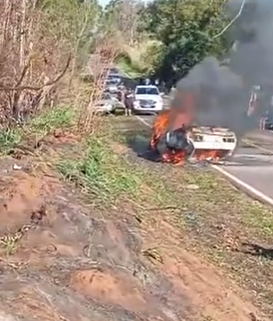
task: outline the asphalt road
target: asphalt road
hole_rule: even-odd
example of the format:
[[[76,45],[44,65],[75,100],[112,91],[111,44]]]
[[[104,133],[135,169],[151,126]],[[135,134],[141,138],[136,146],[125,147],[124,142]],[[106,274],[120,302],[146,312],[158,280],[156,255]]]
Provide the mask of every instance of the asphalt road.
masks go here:
[[[237,151],[233,157],[223,165],[212,165],[212,167],[223,175],[234,184],[256,198],[272,205],[273,207],[273,133],[267,131],[263,132],[255,131],[246,135],[247,143],[246,140],[240,142]],[[134,120],[126,121],[124,120],[122,125],[120,122],[119,127],[126,131],[128,129],[133,130],[134,127],[138,129],[142,126],[145,131],[153,124],[154,116],[134,116]],[[125,84],[132,86],[135,84],[134,80],[127,77],[124,73],[120,73]],[[165,97],[165,104],[168,104],[168,99]]]

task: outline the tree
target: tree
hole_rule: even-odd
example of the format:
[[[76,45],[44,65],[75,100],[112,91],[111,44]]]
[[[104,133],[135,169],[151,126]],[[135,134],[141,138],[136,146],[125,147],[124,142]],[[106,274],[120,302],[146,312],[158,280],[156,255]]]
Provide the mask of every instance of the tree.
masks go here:
[[[227,17],[224,8],[226,0],[155,0],[148,4],[143,16],[146,31],[163,44],[161,55],[161,59],[157,59],[160,63],[157,73],[161,78],[165,80],[181,78],[197,63],[207,56],[212,55],[218,57],[222,55],[226,49],[225,35],[215,38],[227,23]]]
[[[51,0],[5,0],[0,3],[0,25],[1,29],[0,46],[0,114],[0,121],[14,120],[18,121],[37,111],[46,105],[48,101],[52,102],[51,92],[56,97],[56,93],[61,91],[61,81],[67,85],[67,79],[72,78],[80,50],[84,44],[90,42],[90,31],[96,23],[98,6],[95,0],[82,3],[76,0],[61,0],[57,1]],[[70,71],[70,77],[62,77]]]
[[[140,12],[144,4],[136,0],[111,0],[105,8],[103,19],[104,19],[104,23],[108,24],[109,28],[112,28],[122,38],[122,42],[126,43],[128,45],[132,45],[138,41],[138,34],[139,36],[138,28],[140,17]]]
[[[81,1],[75,0],[61,0],[57,1],[53,0],[44,0],[43,6],[44,16],[43,22],[45,30],[54,30],[55,36],[65,41],[70,48],[73,54],[72,69],[72,77],[75,70],[77,60],[83,55],[83,51],[87,54],[89,50],[85,46],[90,46],[92,33],[97,22],[100,12],[100,7],[96,0]]]

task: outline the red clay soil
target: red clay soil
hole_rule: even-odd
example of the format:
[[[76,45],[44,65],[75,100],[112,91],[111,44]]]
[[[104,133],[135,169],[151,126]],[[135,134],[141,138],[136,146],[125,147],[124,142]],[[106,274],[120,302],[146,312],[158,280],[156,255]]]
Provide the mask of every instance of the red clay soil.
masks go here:
[[[42,171],[35,160],[29,157],[19,160],[11,158],[0,159],[1,183],[0,187],[1,209],[1,219],[0,236],[7,235],[14,236],[16,231],[28,223],[30,227],[15,244],[10,240],[2,240],[0,270],[1,287],[0,292],[0,320],[87,321],[121,320],[170,321],[192,320],[197,321],[253,321],[258,313],[252,304],[244,301],[240,295],[240,290],[230,283],[215,268],[183,249],[180,239],[180,232],[163,220],[159,214],[155,213],[154,224],[139,224],[132,214],[132,210],[120,204],[120,208],[103,213],[90,206],[70,187],[65,185],[49,171]],[[160,262],[143,255],[156,243],[160,242]]]

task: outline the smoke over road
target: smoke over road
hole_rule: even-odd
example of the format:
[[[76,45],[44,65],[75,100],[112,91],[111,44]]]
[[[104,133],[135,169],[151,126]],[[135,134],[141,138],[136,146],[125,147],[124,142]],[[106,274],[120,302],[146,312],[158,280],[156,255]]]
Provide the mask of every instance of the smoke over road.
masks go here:
[[[240,19],[240,28],[235,27],[231,28],[233,35],[229,30],[229,36],[236,41],[236,46],[234,46],[229,55],[230,61],[229,67],[221,66],[220,62],[214,57],[208,57],[194,67],[187,76],[178,82],[177,87],[177,93],[172,103],[171,107],[174,112],[169,126],[173,128],[174,114],[183,106],[182,97],[182,92],[188,91],[192,92],[195,99],[195,111],[193,111],[195,120],[199,123],[206,126],[216,125],[217,126],[227,126],[240,135],[254,126],[255,121],[246,117],[250,93],[251,86],[256,85],[260,85],[263,87],[273,84],[273,43],[272,39],[273,15],[273,0],[258,0],[254,1],[247,1]],[[229,9],[233,18],[238,12],[242,3],[238,0],[233,0],[229,2]]]

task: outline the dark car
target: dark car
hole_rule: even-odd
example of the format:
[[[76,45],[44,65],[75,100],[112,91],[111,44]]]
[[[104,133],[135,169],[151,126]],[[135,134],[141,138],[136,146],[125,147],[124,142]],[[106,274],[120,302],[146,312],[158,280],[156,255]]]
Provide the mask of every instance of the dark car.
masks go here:
[[[267,130],[273,130],[273,119],[272,115],[268,117],[267,118],[265,122],[265,127],[263,127]]]

